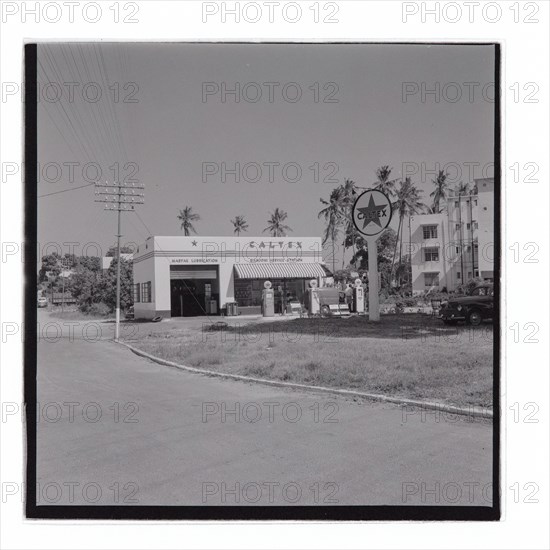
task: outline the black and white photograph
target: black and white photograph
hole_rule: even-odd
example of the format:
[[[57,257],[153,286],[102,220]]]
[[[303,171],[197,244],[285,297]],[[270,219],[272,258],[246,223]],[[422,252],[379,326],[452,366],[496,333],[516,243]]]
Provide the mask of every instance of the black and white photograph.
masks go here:
[[[26,348],[26,389],[35,399],[30,430],[26,514],[36,518],[281,519],[447,519],[498,520],[500,515],[498,427],[499,337],[500,240],[499,97],[499,44],[265,43],[44,42],[26,46],[27,154],[35,150],[37,169],[27,187],[27,215],[35,218],[36,269],[32,265],[26,321],[37,328],[36,348]]]
[[[539,0],[276,0],[6,0],[0,3],[0,411],[0,547],[9,550],[540,550],[549,549],[550,423],[549,149],[550,145],[550,3]]]

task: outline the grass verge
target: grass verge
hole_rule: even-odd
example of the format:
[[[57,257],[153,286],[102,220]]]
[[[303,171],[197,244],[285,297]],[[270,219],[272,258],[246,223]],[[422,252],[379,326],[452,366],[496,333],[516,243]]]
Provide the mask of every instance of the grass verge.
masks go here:
[[[149,329],[143,325],[131,339],[132,345],[155,356],[189,366],[245,376],[385,394],[389,396],[440,402],[450,405],[488,407],[492,406],[493,355],[492,326],[470,327],[445,327],[439,320],[421,315],[384,315],[379,323],[369,322],[364,316],[345,319],[298,319],[281,321],[240,323],[231,321],[225,330],[209,330],[198,323],[173,320],[166,325],[161,324]]]

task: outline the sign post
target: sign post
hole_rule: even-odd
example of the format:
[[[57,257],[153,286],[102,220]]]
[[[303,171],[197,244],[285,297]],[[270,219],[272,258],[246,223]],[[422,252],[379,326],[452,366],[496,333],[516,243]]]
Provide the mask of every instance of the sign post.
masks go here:
[[[377,240],[380,234],[389,226],[392,215],[392,205],[388,196],[379,190],[366,190],[356,199],[352,211],[353,222],[358,232],[365,237],[367,242],[368,262],[369,300],[368,307],[370,321],[380,321],[379,306],[379,283],[377,253]]]
[[[372,238],[367,238],[368,262],[368,272],[369,290],[368,294],[369,298],[368,304],[369,320],[374,321],[380,321],[379,306],[378,269],[377,254],[377,239],[370,237]]]

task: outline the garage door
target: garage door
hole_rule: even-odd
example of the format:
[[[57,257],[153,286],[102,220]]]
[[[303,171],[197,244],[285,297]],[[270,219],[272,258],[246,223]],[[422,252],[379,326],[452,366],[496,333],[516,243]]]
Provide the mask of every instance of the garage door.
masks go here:
[[[214,280],[217,279],[217,271],[215,268],[200,266],[170,266],[170,280],[191,279],[210,279]]]

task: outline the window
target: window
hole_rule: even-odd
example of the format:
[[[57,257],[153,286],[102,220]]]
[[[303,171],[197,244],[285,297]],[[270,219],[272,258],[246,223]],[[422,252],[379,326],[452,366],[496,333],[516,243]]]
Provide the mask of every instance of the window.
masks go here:
[[[144,303],[150,303],[151,301],[151,282],[141,283],[141,301]]]
[[[471,224],[469,223],[467,223],[467,230],[470,230],[471,228]]]
[[[455,247],[456,254],[459,254],[460,250],[458,246]]]
[[[457,272],[457,279],[461,279],[461,272]]]
[[[455,229],[458,230],[460,229],[460,224],[458,223],[455,224]]]
[[[133,302],[135,303],[139,303],[140,301],[140,284],[138,283],[136,283],[132,285],[133,289]]]
[[[459,201],[455,201],[455,207],[458,207],[459,205]]]
[[[473,229],[478,229],[478,223],[477,221],[473,221],[472,223]]]
[[[479,277],[479,270],[475,270],[475,277]]]
[[[426,287],[430,287],[439,286],[439,274],[438,272],[434,272],[432,273],[424,273],[424,277],[425,285]]]
[[[427,226],[423,226],[423,238],[426,239],[433,239],[437,238],[437,225],[425,225]]]
[[[246,279],[235,279],[235,298],[240,306],[260,306],[262,302],[262,293],[264,286],[265,279],[254,280]],[[277,290],[279,286],[283,287],[283,292],[286,294],[290,293],[291,297],[303,303],[306,298],[307,291],[306,288],[306,281],[302,279],[277,279],[270,279],[275,290],[275,297],[276,308],[281,306],[281,293]]]
[[[425,248],[424,251],[424,261],[427,262],[438,262],[439,260],[439,250],[436,246],[431,248]]]

